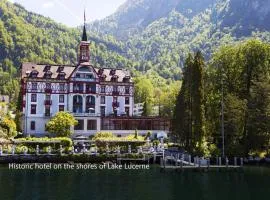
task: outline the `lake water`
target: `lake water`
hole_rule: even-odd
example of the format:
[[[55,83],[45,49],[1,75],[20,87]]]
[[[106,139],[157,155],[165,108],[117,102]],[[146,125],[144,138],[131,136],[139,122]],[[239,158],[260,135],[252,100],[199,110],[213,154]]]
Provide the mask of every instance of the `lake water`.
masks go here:
[[[270,168],[257,167],[249,168],[245,168],[243,172],[238,173],[234,172],[210,172],[206,173],[192,172],[186,172],[182,173],[178,172],[160,172],[158,167],[151,166],[149,170],[92,170],[59,170],[51,170],[47,171],[41,170],[24,170],[14,171],[2,166],[0,169],[0,200],[16,199],[29,200],[33,199],[50,200],[74,200],[78,199],[123,200],[178,200],[182,199],[197,200],[270,200]]]

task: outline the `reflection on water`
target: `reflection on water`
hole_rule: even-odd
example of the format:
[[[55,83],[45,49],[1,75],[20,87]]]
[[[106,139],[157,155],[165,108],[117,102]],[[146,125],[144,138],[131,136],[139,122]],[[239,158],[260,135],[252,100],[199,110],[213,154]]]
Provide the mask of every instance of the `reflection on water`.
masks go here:
[[[0,167],[0,199],[6,200],[11,199],[46,199],[65,200],[86,199],[135,200],[139,199],[144,200],[175,200],[185,199],[194,200],[242,200],[259,200],[270,199],[270,168],[245,168],[244,172],[237,173],[235,172],[211,172],[207,173],[191,172],[169,172],[161,173],[157,167],[151,167],[151,170],[128,171],[127,170],[115,171],[104,170],[102,171],[95,170],[83,171],[64,171],[66,170],[59,171],[55,170],[49,171],[11,171],[4,167]]]

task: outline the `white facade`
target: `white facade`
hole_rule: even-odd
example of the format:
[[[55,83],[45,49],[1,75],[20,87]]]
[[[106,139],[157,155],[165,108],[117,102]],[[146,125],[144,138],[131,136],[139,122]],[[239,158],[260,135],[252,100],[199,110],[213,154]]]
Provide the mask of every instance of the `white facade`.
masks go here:
[[[169,120],[157,118],[138,118],[136,107],[134,107],[134,85],[129,71],[122,69],[98,68],[93,67],[90,63],[90,52],[85,27],[78,56],[78,65],[74,66],[52,65],[47,65],[31,63],[24,63],[21,67],[21,73],[23,97],[23,131],[24,135],[42,136],[49,135],[45,130],[46,123],[59,111],[63,111],[70,112],[75,118],[79,122],[77,126],[72,127],[73,137],[81,135],[86,136],[93,135],[101,131],[108,131],[120,136],[131,134],[137,129],[139,133],[143,135],[152,130],[156,132],[163,130],[169,131],[170,124]]]
[[[95,69],[89,65],[80,65],[76,67],[66,66],[73,69],[71,76],[68,80],[63,80],[53,79],[53,75],[48,78],[41,78],[38,74],[45,71],[56,71],[59,66],[36,65],[27,63],[22,67],[29,68],[29,65],[33,65],[31,68],[32,70],[27,77],[24,78],[25,83],[24,87],[25,93],[23,98],[24,102],[23,110],[24,116],[24,134],[40,136],[48,134],[45,130],[46,123],[59,111],[66,111],[72,113],[81,125],[74,127],[74,134],[78,135],[82,134],[88,136],[100,131],[101,131],[101,117],[110,116],[118,117],[123,116],[133,116],[133,108],[134,100],[133,93],[134,89],[128,72],[126,71],[110,69],[103,69],[103,73],[108,74],[113,73],[118,76],[118,81],[108,81],[112,79],[107,79],[100,81]],[[85,75],[90,75],[86,80]],[[44,73],[40,76],[44,77]],[[79,75],[83,77],[79,79]]]

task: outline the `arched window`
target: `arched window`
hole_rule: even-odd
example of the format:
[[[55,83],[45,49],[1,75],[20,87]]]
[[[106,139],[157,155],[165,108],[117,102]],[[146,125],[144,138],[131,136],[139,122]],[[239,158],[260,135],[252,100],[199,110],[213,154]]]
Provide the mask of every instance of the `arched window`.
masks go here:
[[[87,96],[86,99],[86,112],[89,113],[95,113],[95,97],[93,96]]]
[[[76,96],[73,96],[73,112],[76,113],[82,113],[83,111],[83,100],[82,96],[78,95],[74,95]]]

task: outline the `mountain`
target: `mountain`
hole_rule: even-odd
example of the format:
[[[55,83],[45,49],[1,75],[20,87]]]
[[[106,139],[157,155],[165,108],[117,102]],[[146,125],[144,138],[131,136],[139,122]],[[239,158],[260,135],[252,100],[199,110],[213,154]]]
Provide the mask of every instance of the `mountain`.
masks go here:
[[[62,64],[76,64],[77,58],[77,50],[81,38],[82,28],[78,28],[73,29],[57,23],[50,19],[28,11],[18,4],[14,4],[10,3],[6,0],[0,0],[0,72],[3,71],[15,75],[22,62],[27,62],[46,63],[51,64],[55,63]],[[123,50],[121,43],[108,36],[98,36],[92,33],[90,37],[91,47],[92,63],[97,66],[125,67],[132,69],[133,65],[128,59],[120,55]]]
[[[220,46],[256,37],[269,42],[270,38],[269,30],[270,30],[269,18],[270,14],[270,0],[176,0],[129,0],[119,8],[116,13],[102,20],[93,23],[89,25],[90,32],[96,32],[102,35],[107,34],[111,35],[121,41],[125,46],[123,55],[129,59],[136,61],[144,61],[139,70],[147,72],[153,70],[165,78],[180,79],[180,70],[188,53],[200,50],[208,62],[211,56]]]
[[[270,41],[270,26],[268,22],[270,10],[270,0],[162,0],[127,0],[115,13],[104,19],[88,24],[88,32],[91,43],[91,53],[92,63],[97,66],[128,68],[134,73],[145,74],[165,79],[169,81],[181,79],[181,70],[188,53],[200,50],[208,62],[212,55],[219,47],[223,45],[245,40],[252,37],[258,37],[265,41]],[[77,50],[81,35],[81,27],[71,29],[50,19],[28,11],[18,4],[12,4],[5,0],[0,0],[0,70],[15,75],[21,63],[25,61],[44,63],[76,64]]]
[[[185,17],[190,18],[203,11],[215,2],[217,0],[153,0],[127,0],[114,14],[102,20],[94,22],[91,27],[95,31],[100,32],[104,34],[111,34],[122,40],[137,33],[141,32],[148,26],[155,21],[168,16],[174,9],[184,15]]]

